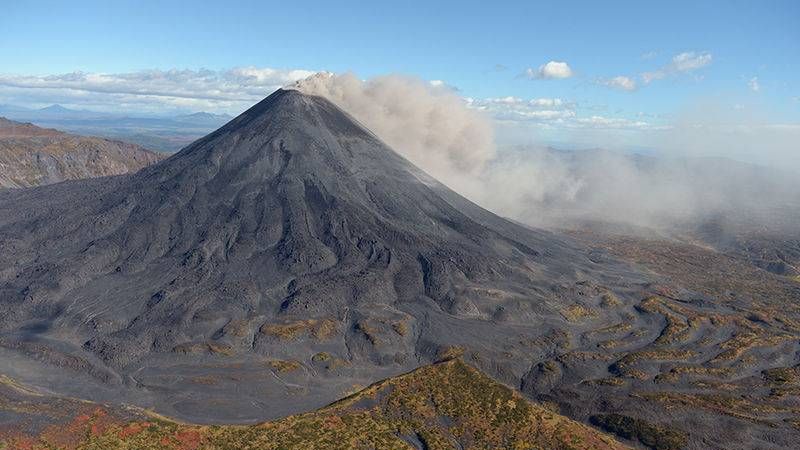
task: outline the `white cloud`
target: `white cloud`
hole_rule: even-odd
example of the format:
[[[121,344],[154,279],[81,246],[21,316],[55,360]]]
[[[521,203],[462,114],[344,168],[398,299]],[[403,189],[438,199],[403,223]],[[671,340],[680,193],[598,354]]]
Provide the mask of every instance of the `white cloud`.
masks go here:
[[[517,105],[525,103],[524,99],[517,97],[509,96],[504,97],[496,98],[488,98],[482,101],[484,102],[482,103],[491,104]]]
[[[668,76],[689,73],[707,66],[712,63],[713,57],[709,52],[684,52],[674,56],[668,64],[655,71],[641,73],[641,77],[644,83],[648,84],[653,81],[662,79]]]
[[[571,77],[573,74],[572,70],[566,62],[551,61],[541,65],[538,69],[528,68],[525,72],[525,76],[532,79],[563,79]]]
[[[479,99],[468,99],[467,103],[471,107],[487,113],[507,131],[514,129],[513,134],[522,129],[531,129],[531,127],[539,129],[584,130],[621,130],[640,131],[665,129],[665,125],[642,120],[632,120],[627,118],[593,114],[587,117],[582,114],[595,109],[590,105],[579,105],[575,102],[557,98],[540,98],[528,99],[512,96],[502,97]],[[639,119],[646,116],[640,112]],[[646,117],[656,117],[650,114]]]
[[[536,121],[540,122],[551,121],[562,121],[576,116],[576,104],[557,98],[541,98],[525,99],[517,97],[509,96],[508,97],[490,98],[476,100],[472,98],[469,104],[474,108],[487,112],[497,120],[506,121]]]
[[[637,85],[636,81],[626,76],[618,76],[613,78],[601,81],[601,84],[612,88],[617,89],[628,91],[634,91],[637,89]]]
[[[686,72],[702,68],[712,63],[712,55],[709,53],[684,52],[673,57],[671,67],[677,72]]]
[[[748,81],[748,85],[750,89],[754,92],[759,92],[760,90],[760,85],[758,79],[758,77],[753,77]]]
[[[8,104],[20,99],[28,103],[64,103],[70,105],[90,105],[98,109],[118,109],[121,104],[134,106],[141,110],[164,108],[212,109],[238,112],[282,86],[311,75],[314,71],[248,67],[240,67],[227,70],[216,71],[206,70],[154,70],[126,73],[96,73],[76,72],[44,76],[0,74],[0,100]]]
[[[656,71],[652,72],[645,72],[640,75],[644,84],[649,84],[653,81],[662,79],[667,75],[662,71]]]
[[[528,102],[530,106],[547,107],[560,107],[564,105],[564,103],[561,99],[557,98],[536,98],[538,99],[533,99]]]
[[[646,130],[663,129],[664,127],[655,126],[647,122],[643,121],[631,120],[623,118],[617,118],[594,115],[586,118],[578,118],[574,121],[576,125],[583,127],[598,129],[627,129]]]
[[[477,102],[477,104],[484,105],[511,105],[523,107],[530,107],[534,108],[545,107],[549,108],[558,107],[569,107],[566,102],[559,98],[536,98],[528,100],[512,96],[506,96],[508,97],[491,98],[487,98]]]
[[[77,72],[42,76],[28,75],[0,75],[0,103],[38,107],[58,103],[72,108],[127,113],[169,114],[174,111],[207,111],[237,114],[277,89],[305,78],[315,73],[307,70],[291,70],[251,67],[240,67],[226,70],[155,70],[125,73],[97,73]],[[643,127],[640,123],[611,118],[604,124],[596,119],[581,118],[575,102],[560,98],[524,98],[512,96],[480,99],[464,98],[443,80],[433,80],[424,83],[426,89],[436,94],[436,102],[452,103],[456,99],[472,110],[485,113],[492,119],[508,124],[522,124],[568,128],[627,127],[632,128]],[[422,91],[422,87],[413,82],[402,82],[403,77],[383,77],[365,82],[351,76],[328,74],[315,78],[336,77],[335,88],[346,92],[352,84],[363,83],[362,87],[353,87],[353,91],[374,96],[373,100],[395,111],[404,104],[403,100],[376,98],[391,92],[407,91],[412,98],[429,98],[415,91]],[[486,141],[490,133],[480,132],[480,139],[473,139],[479,147],[490,148]],[[554,66],[544,64],[541,72],[552,72]],[[478,124],[453,130],[479,129]],[[400,126],[396,134],[402,137],[407,133]],[[432,114],[436,116],[437,109],[431,106]],[[581,107],[587,111],[591,109],[591,105]],[[455,119],[441,123],[454,124]],[[450,111],[460,111],[454,107],[448,107]],[[392,143],[402,143],[399,137]],[[428,120],[421,115],[419,120]],[[483,123],[476,119],[473,123]]]

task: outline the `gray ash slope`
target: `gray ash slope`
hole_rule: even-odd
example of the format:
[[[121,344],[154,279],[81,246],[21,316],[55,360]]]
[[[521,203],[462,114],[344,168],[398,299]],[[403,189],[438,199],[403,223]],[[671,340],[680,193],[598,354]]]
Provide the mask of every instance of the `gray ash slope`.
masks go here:
[[[432,361],[453,348],[465,348],[471,361],[502,381],[517,384],[543,359],[586,344],[577,337],[587,325],[571,322],[572,316],[599,304],[613,292],[628,306],[648,284],[647,278],[601,253],[593,253],[559,235],[523,228],[477,207],[420,171],[327,100],[281,89],[219,129],[166,160],[131,174],[0,193],[0,348],[3,371],[19,379],[62,393],[100,400],[131,402],[190,420],[240,422],[267,419],[323,405],[354,388]],[[612,324],[633,308],[595,312],[593,326]],[[607,373],[607,362],[600,361],[587,370]]]

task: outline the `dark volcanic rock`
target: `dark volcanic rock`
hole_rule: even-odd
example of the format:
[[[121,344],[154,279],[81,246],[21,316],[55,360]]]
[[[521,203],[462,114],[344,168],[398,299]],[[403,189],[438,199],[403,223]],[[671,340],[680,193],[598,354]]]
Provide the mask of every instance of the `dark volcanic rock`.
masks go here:
[[[608,257],[595,263],[581,247],[558,235],[526,229],[479,208],[420,171],[327,100],[282,89],[211,134],[164,161],[134,174],[0,193],[0,294],[2,345],[9,353],[24,347],[29,352],[4,360],[4,369],[17,378],[76,395],[156,406],[160,411],[194,420],[254,421],[319,406],[365,383],[435,360],[457,348],[498,378],[516,384],[534,363],[571,347],[574,336],[563,329],[583,329],[580,323],[610,289],[628,304],[644,278]],[[58,375],[38,368],[52,359],[56,347],[60,361],[80,361]],[[611,322],[602,311],[592,313],[593,321]],[[555,380],[539,377],[535,384],[549,387]]]

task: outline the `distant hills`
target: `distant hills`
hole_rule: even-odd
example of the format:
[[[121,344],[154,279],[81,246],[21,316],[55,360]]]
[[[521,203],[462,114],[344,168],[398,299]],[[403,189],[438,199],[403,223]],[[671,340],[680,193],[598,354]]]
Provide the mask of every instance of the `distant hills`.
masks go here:
[[[78,134],[98,136],[130,142],[162,152],[174,152],[212,131],[229,121],[232,117],[228,115],[203,112],[164,117],[160,116],[146,117],[71,109],[56,104],[39,109],[32,109],[11,105],[0,105],[0,116],[16,121],[29,122],[42,127],[55,128]]]
[[[163,159],[165,155],[147,150],[137,145],[95,137],[78,136],[47,128],[42,128],[29,123],[23,123],[0,118],[0,188],[15,188],[36,186],[69,180],[121,174],[135,171]],[[58,111],[52,107],[50,111]]]

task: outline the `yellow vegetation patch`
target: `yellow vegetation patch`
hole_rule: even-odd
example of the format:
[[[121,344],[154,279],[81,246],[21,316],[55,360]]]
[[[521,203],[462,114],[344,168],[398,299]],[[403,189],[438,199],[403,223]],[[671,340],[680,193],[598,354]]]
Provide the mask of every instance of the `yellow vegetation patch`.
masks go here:
[[[244,337],[248,335],[250,330],[249,326],[249,322],[246,320],[234,319],[229,322],[223,329],[223,333],[227,336]]]
[[[590,380],[583,381],[583,383],[592,385],[611,386],[620,386],[625,384],[625,380],[621,378],[617,377],[608,377],[605,378]]]
[[[392,324],[392,327],[395,332],[401,336],[406,336],[409,330],[408,331],[408,326],[406,322],[404,321],[399,321]]]
[[[767,414],[791,412],[786,408],[782,408],[751,401],[741,396],[736,396],[717,394],[692,394],[660,392],[648,393],[631,394],[645,399],[662,403],[707,409],[714,412],[772,427],[773,423],[762,418]]]
[[[578,304],[573,304],[561,310],[562,316],[567,320],[571,322],[576,322],[584,320],[590,318],[597,318],[597,313],[586,307],[582,305]]]
[[[721,346],[724,351],[720,353],[711,360],[712,363],[716,363],[733,361],[739,359],[744,353],[753,348],[760,347],[774,346],[797,338],[791,335],[786,334],[774,335],[765,335],[752,332],[743,332],[724,342]]]
[[[312,356],[312,361],[319,362],[332,360],[332,356],[329,353],[325,352],[320,352]]]
[[[230,356],[234,354],[234,350],[229,345],[216,343],[202,342],[195,342],[191,343],[185,343],[177,345],[173,349],[174,352],[182,354],[191,354],[206,353],[217,354],[226,356]]]
[[[440,348],[437,355],[437,359],[440,361],[445,361],[460,357],[465,353],[465,348],[461,346],[447,346]]]
[[[195,384],[206,385],[215,385],[220,381],[217,377],[209,375],[205,376],[201,376],[193,377],[190,381]]]
[[[296,371],[302,367],[301,363],[295,360],[286,360],[274,359],[269,361],[268,360],[268,365],[274,370],[281,373],[290,372]]]
[[[599,334],[612,334],[624,332],[628,331],[632,329],[632,325],[630,323],[626,323],[620,322],[620,323],[588,332],[586,334],[587,336]]]
[[[368,320],[359,320],[355,325],[355,329],[361,332],[374,347],[380,345],[380,341],[378,329]]]
[[[613,349],[625,345],[624,341],[620,340],[606,340],[608,341],[603,341],[598,343],[596,347],[608,350],[609,349]]]
[[[656,382],[668,382],[672,383],[678,381],[682,375],[693,375],[706,376],[720,378],[725,378],[733,376],[735,373],[733,369],[726,367],[719,368],[715,367],[689,366],[679,366],[671,369],[668,373],[660,375],[656,377]]]
[[[260,328],[260,332],[269,336],[275,337],[286,340],[292,340],[302,336],[311,336],[320,340],[328,340],[336,331],[338,326],[338,322],[328,318],[323,319],[309,319],[283,323],[271,323],[265,324]]]
[[[334,356],[327,352],[319,352],[312,356],[312,361],[319,363],[324,363],[326,369],[333,370],[337,369],[337,368],[349,365],[349,362],[343,359]]]
[[[619,306],[623,304],[617,297],[617,296],[610,292],[606,292],[601,295],[601,300],[600,305],[605,308]]]
[[[800,365],[795,367],[785,367],[768,369],[763,371],[762,374],[767,381],[773,384],[779,384],[796,383],[800,382]]]
[[[617,362],[618,365],[629,365],[644,360],[657,361],[685,360],[696,355],[696,352],[691,350],[675,349],[667,349],[663,350],[655,350],[635,352],[627,355]]]

